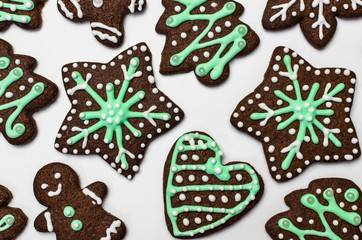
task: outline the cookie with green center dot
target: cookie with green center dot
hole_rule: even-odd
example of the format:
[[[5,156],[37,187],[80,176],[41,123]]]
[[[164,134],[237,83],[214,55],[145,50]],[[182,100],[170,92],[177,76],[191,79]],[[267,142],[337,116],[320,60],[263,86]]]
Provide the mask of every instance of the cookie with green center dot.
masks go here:
[[[36,136],[37,130],[36,122],[32,117],[33,113],[50,104],[56,99],[57,93],[57,89],[56,85],[44,77],[33,72],[37,64],[35,59],[31,57],[23,55],[15,55],[10,44],[5,41],[0,39],[0,114],[0,131],[9,143],[16,145],[24,144],[29,142]]]
[[[16,238],[22,231],[26,225],[28,219],[21,209],[10,207],[8,205],[10,201],[11,201],[13,197],[11,192],[4,186],[0,185],[0,239],[5,240],[11,240]],[[1,65],[1,60],[0,63]]]
[[[14,24],[24,29],[32,30],[40,28],[42,24],[42,20],[41,13],[44,6],[47,0],[5,0],[0,2],[0,31],[4,31],[8,29],[12,24]]]
[[[45,166],[39,170],[35,177],[33,185],[35,197],[43,205],[48,208],[35,218],[34,226],[37,231],[44,232],[52,232],[56,234],[56,239],[61,240],[73,239],[82,240],[96,239],[107,240],[122,240],[126,232],[125,224],[121,220],[104,210],[101,205],[107,193],[107,186],[101,182],[95,182],[84,188],[80,188],[79,178],[75,171],[67,165],[59,163],[53,163]]]
[[[250,27],[239,20],[239,16],[243,13],[244,9],[242,5],[235,1],[229,0],[196,0],[192,1],[184,0],[163,0],[162,3],[165,7],[165,11],[160,18],[156,27],[157,32],[166,35],[166,41],[161,60],[160,71],[163,74],[173,74],[193,71],[200,82],[206,85],[212,86],[217,85],[225,81],[229,75],[229,64],[232,59],[248,54],[254,50],[259,44],[259,39],[257,35]]]
[[[351,180],[339,178],[326,178],[314,180],[310,183],[307,189],[297,190],[289,194],[285,197],[285,201],[290,209],[286,212],[280,213],[272,217],[266,224],[266,230],[272,239],[278,240],[283,239],[298,239],[302,240],[307,239],[320,240],[324,239],[337,240],[347,239],[356,240],[362,239],[362,234],[360,230],[362,213],[362,201],[360,188]]]
[[[151,53],[145,43],[140,43],[121,53],[108,63],[99,63],[79,62],[65,65],[62,69],[65,88],[72,105],[71,109],[67,115],[56,137],[55,147],[58,151],[69,154],[82,155],[97,154],[119,173],[131,180],[138,171],[147,147],[152,140],[158,136],[169,131],[183,119],[183,111],[170,99],[157,88],[153,74]]]
[[[194,238],[205,236],[211,234],[231,225],[241,218],[257,204],[263,195],[264,185],[262,178],[253,167],[246,163],[240,162],[230,162],[224,165],[221,159],[223,154],[218,145],[210,136],[202,132],[189,132],[180,137],[173,146],[166,161],[164,169],[164,197],[166,221],[169,232],[176,238]]]
[[[231,116],[230,120],[233,126],[239,130],[248,134],[262,142],[265,156],[271,174],[276,181],[287,181],[301,174],[307,167],[316,162],[328,163],[354,160],[360,156],[360,147],[356,132],[350,116],[355,88],[356,76],[351,70],[340,68],[315,68],[304,59],[291,49],[284,47],[277,47],[273,52],[269,66],[264,76],[264,81],[238,104]]]

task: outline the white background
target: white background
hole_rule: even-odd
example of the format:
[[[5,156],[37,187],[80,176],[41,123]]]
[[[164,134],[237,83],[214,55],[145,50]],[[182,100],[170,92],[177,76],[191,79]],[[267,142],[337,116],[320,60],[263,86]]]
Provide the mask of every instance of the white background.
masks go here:
[[[235,160],[247,161],[253,165],[263,177],[265,184],[264,196],[258,205],[242,219],[229,227],[204,239],[246,239],[250,240],[270,239],[264,229],[265,222],[276,213],[287,210],[283,200],[284,196],[293,190],[306,187],[311,180],[321,177],[348,177],[362,188],[362,160],[337,164],[313,164],[302,175],[284,184],[279,184],[273,180],[269,174],[260,143],[247,135],[238,131],[231,126],[229,118],[237,103],[261,82],[274,48],[280,45],[289,46],[316,67],[340,67],[349,68],[357,74],[357,82],[352,117],[360,137],[362,134],[362,89],[359,82],[362,78],[362,18],[347,20],[338,19],[338,25],[336,33],[329,45],[323,50],[317,50],[307,43],[298,26],[279,32],[267,32],[262,28],[261,19],[266,1],[241,1],[246,10],[240,19],[249,24],[258,34],[261,40],[259,47],[251,55],[233,60],[230,66],[231,72],[229,79],[223,85],[213,88],[206,87],[199,83],[193,73],[163,76],[158,73],[161,53],[165,39],[164,35],[157,34],[154,29],[158,19],[164,9],[160,0],[148,0],[147,10],[141,15],[128,15],[125,20],[125,42],[120,49],[109,49],[98,43],[91,33],[89,23],[76,24],[64,18],[57,10],[56,0],[48,1],[43,10],[43,27],[37,31],[26,31],[14,26],[0,36],[12,44],[16,53],[30,55],[38,60],[37,73],[43,75],[57,84],[59,88],[59,97],[54,104],[34,115],[39,129],[36,139],[31,143],[21,147],[10,146],[2,136],[0,140],[0,182],[13,192],[14,198],[10,205],[22,208],[29,218],[29,223],[18,239],[55,239],[55,233],[38,233],[33,227],[33,221],[38,214],[45,209],[34,197],[32,187],[35,174],[45,164],[57,161],[68,164],[80,175],[82,188],[100,179],[108,185],[109,193],[105,200],[103,207],[126,222],[128,232],[125,239],[137,240],[146,239],[172,239],[167,229],[164,218],[162,184],[163,166],[170,148],[177,138],[187,131],[198,130],[207,132],[217,141],[224,152],[224,162]],[[185,111],[185,118],[182,123],[165,135],[161,136],[151,143],[146,153],[139,172],[131,182],[116,172],[98,156],[77,156],[61,154],[54,149],[53,144],[57,131],[70,107],[61,79],[61,67],[67,63],[79,61],[107,62],[125,49],[141,41],[146,41],[153,54],[153,62],[157,86]]]

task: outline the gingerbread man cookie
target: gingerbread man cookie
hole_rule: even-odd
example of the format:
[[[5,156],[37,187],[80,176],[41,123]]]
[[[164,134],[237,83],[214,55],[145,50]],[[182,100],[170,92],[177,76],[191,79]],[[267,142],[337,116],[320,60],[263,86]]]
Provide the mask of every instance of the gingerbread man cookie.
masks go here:
[[[83,189],[80,188],[79,178],[75,171],[65,164],[59,163],[51,163],[39,170],[33,183],[34,193],[37,199],[40,203],[48,208],[37,217],[34,223],[36,230],[42,232],[54,232],[59,240],[73,239],[82,240],[96,239],[105,240],[119,240],[123,238],[126,232],[126,228],[124,224],[121,220],[107,212],[101,207],[103,200],[107,192],[107,188],[105,184],[101,182],[96,182]]]
[[[22,231],[26,224],[28,219],[21,209],[9,207],[7,206],[13,197],[11,192],[4,186],[0,185],[0,240],[11,240],[15,238]]]
[[[119,47],[123,41],[123,19],[126,14],[131,13],[139,12],[143,11],[146,5],[146,0],[110,0],[106,1],[100,0],[58,0],[58,9],[63,16],[74,22],[80,22],[89,21],[92,29],[92,33],[99,42],[109,47]]]

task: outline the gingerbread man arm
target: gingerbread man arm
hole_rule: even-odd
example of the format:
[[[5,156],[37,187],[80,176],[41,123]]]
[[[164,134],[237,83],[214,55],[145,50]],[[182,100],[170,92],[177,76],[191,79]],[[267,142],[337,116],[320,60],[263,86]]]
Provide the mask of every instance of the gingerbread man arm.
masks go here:
[[[53,226],[51,213],[47,210],[46,210],[37,216],[37,217],[34,222],[34,226],[37,231],[42,232],[53,232],[54,228]]]
[[[11,192],[5,187],[1,185],[0,186],[0,206],[7,206],[9,202],[10,202],[13,197]]]
[[[106,196],[107,192],[107,186],[102,182],[96,182],[91,184],[82,190],[84,194],[90,198],[91,198],[92,202],[98,205],[101,205],[105,196]]]

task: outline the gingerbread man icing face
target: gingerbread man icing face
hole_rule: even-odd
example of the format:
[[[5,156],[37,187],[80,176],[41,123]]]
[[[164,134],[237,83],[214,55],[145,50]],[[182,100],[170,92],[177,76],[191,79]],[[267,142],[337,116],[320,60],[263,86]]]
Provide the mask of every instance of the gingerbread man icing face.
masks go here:
[[[39,202],[48,208],[36,218],[34,225],[37,230],[41,232],[54,232],[57,236],[57,240],[74,239],[83,240],[90,239],[113,240],[122,239],[125,234],[126,230],[125,226],[121,220],[108,213],[100,206],[107,192],[107,188],[105,184],[100,182],[96,182],[83,189],[80,188],[79,179],[76,173],[69,166],[59,163],[53,163],[43,167],[37,174],[34,181],[34,192],[36,197]]]
[[[127,13],[134,13],[143,11],[146,5],[146,0],[116,0],[112,1],[98,0],[58,0],[58,9],[63,16],[74,22],[78,22],[89,21],[92,29],[92,32],[98,41],[107,46],[112,47],[118,47],[122,44],[123,38],[123,26],[122,22],[124,17]]]

